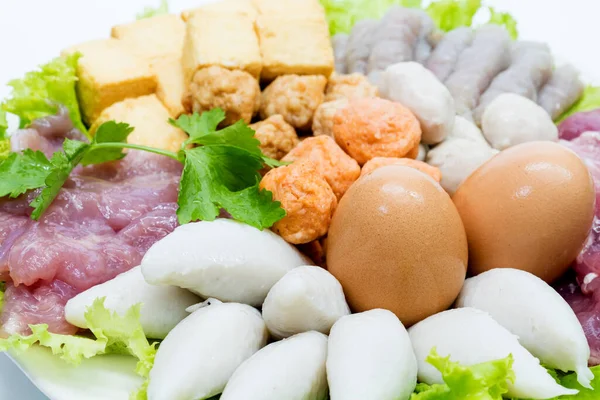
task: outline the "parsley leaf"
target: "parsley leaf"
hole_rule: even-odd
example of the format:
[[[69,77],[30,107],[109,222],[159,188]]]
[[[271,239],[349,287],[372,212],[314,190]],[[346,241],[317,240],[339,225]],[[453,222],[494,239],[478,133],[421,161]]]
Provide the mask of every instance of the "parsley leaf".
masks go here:
[[[76,71],[80,53],[75,53],[66,57],[59,57],[39,67],[39,70],[28,72],[23,78],[10,81],[8,85],[12,87],[11,97],[2,105],[2,109],[16,115],[20,118],[21,127],[25,127],[34,120],[43,117],[56,114],[59,105],[66,107],[75,128],[86,134],[89,133],[82,121],[75,88],[77,78]]]
[[[117,123],[114,121],[107,121],[98,128],[90,146],[89,150],[81,161],[83,165],[95,164],[122,159],[126,155],[123,151],[123,148],[115,147],[109,147],[103,148],[95,145],[103,143],[126,143],[129,135],[134,129],[134,128],[125,123]]]
[[[7,159],[0,165],[0,197],[11,196],[9,197],[14,198],[25,193],[29,190],[36,189],[44,186],[46,179],[52,168],[52,164],[50,162],[42,152],[26,149],[23,153],[19,154],[15,153],[11,153]]]
[[[80,163],[89,147],[86,143],[66,139],[63,144],[64,152],[55,152],[50,160],[51,167],[50,171],[45,180],[45,186],[40,193],[30,204],[34,209],[31,215],[31,219],[38,220],[46,209],[50,206],[59,193],[62,187],[68,178],[72,170]]]
[[[181,129],[189,135],[189,139],[181,146],[184,148],[190,143],[195,142],[195,140],[216,131],[218,126],[225,118],[225,112],[219,108],[214,109],[200,114],[195,113],[192,115],[181,115],[177,120],[171,119],[169,121],[172,125]]]

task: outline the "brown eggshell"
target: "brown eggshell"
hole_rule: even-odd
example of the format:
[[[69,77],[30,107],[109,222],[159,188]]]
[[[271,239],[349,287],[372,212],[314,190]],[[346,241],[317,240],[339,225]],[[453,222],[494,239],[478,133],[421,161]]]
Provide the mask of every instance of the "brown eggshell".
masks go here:
[[[592,225],[595,202],[595,192],[592,178],[587,168],[575,153],[558,144],[550,142],[529,142],[507,149],[484,164],[465,180],[454,195],[453,200],[460,214],[466,229],[469,245],[469,266],[472,273],[477,274],[495,268],[513,268],[528,271],[549,282],[554,281],[564,273],[579,253]]]
[[[465,232],[458,213],[446,192],[429,176],[413,168],[395,165],[380,168],[356,181],[342,198],[334,215],[328,236],[327,249],[327,268],[341,283],[352,311],[359,312],[376,308],[388,309],[395,313],[405,325],[409,326],[427,317],[450,307],[462,288],[467,268],[467,245]]]

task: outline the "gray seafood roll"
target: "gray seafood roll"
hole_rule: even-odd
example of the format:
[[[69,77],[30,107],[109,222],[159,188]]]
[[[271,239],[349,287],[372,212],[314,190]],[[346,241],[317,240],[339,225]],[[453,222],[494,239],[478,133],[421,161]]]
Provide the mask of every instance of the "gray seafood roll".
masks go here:
[[[473,40],[474,32],[471,28],[457,28],[451,31],[444,36],[437,45],[424,64],[429,70],[433,72],[440,81],[445,81],[453,71],[457,61],[461,53],[470,46]]]
[[[421,32],[422,20],[422,14],[414,10],[398,7],[392,7],[382,19],[380,24],[373,37],[373,45],[371,53],[369,57],[367,71],[371,77],[374,71],[383,71],[389,66],[401,62],[410,61],[414,60],[415,47],[419,38]]]
[[[514,43],[512,47],[512,61],[510,67],[499,74],[494,79],[487,90],[483,94],[480,99],[479,104],[473,113],[475,122],[480,126],[482,116],[488,105],[501,94],[506,93],[513,93],[529,99],[533,101],[537,101],[537,94],[539,90],[548,80],[552,74],[553,64],[553,58],[549,48],[546,44],[537,42],[524,41]]]
[[[367,74],[367,67],[373,44],[375,33],[378,29],[379,21],[367,19],[356,23],[348,39],[346,50],[346,61],[347,73],[361,73],[365,75]]]
[[[472,45],[461,53],[454,70],[445,82],[455,101],[456,113],[468,119],[473,120],[472,111],[477,105],[482,94],[488,87],[494,78],[508,67],[511,59],[510,48],[511,40],[507,31],[502,27],[495,25],[484,25],[475,32]]]
[[[413,10],[420,14],[421,22],[421,27],[420,31],[414,52],[414,60],[422,64],[428,59],[431,54],[433,47],[435,47],[435,37],[433,33],[435,26],[435,24],[429,15],[425,11],[419,10]]]
[[[345,34],[337,34],[332,37],[332,45],[334,50],[335,66],[335,71],[340,74],[346,74],[347,72],[346,58],[348,41],[349,41],[349,35]]]
[[[579,71],[569,63],[555,69],[550,79],[541,89],[538,96],[538,103],[542,108],[548,112],[553,120],[557,118],[576,102],[581,96],[585,88],[584,83],[580,80]]]

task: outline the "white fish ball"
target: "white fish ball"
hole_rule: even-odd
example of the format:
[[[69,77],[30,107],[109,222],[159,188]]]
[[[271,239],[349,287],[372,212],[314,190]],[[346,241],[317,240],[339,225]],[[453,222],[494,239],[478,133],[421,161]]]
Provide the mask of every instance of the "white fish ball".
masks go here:
[[[102,284],[93,287],[79,294],[68,301],[65,307],[65,317],[68,322],[78,327],[87,329],[88,325],[85,319],[85,311],[99,298],[105,298],[104,305],[107,309],[123,315],[134,305],[141,303],[140,320],[142,326],[147,337],[158,339],[162,339],[182,320],[188,315],[186,308],[198,302],[199,298],[187,290],[172,286],[153,286],[146,282],[138,266]]]
[[[222,303],[207,306],[199,309],[190,315],[174,328],[160,345],[150,375],[148,390],[148,400],[200,400],[209,398],[222,392],[226,384],[236,369],[246,360],[260,349],[266,345],[268,334],[266,327],[258,311],[250,306],[234,303]]]
[[[376,309],[343,317],[337,321],[331,329],[327,362],[327,373],[331,400],[362,400],[366,399],[389,400],[404,400],[409,399],[416,385],[417,373],[417,362],[406,330],[398,318],[390,310]]]
[[[262,307],[262,314],[266,324],[272,336],[278,339],[313,330],[327,334],[335,322],[345,315],[350,314],[350,310],[346,302],[341,284],[326,270],[320,267],[312,266],[302,266],[293,269],[274,285],[269,292]]]
[[[430,150],[427,154],[427,163],[440,169],[442,177],[440,183],[443,188],[451,195],[456,191],[462,182],[478,168],[492,157],[500,152],[492,148],[488,145],[479,143],[476,141],[459,138],[455,139],[448,139]]]
[[[257,306],[261,305],[271,287],[292,268],[311,263],[297,249],[269,230],[260,230],[245,224],[226,219],[219,219],[210,222],[206,221],[182,225],[150,248],[142,260],[142,272],[147,282],[159,285],[173,285],[188,289],[206,298],[213,297],[223,301],[236,302]]]
[[[429,150],[429,146],[422,143],[420,143],[419,146],[419,151],[416,160],[425,162],[426,157]]]
[[[576,371],[579,383],[585,387],[589,387],[593,374],[588,367],[588,360],[590,356],[590,349],[584,332],[574,312],[568,304],[550,285],[531,273],[516,269],[502,268],[490,270],[466,280],[457,302],[457,307],[470,307],[479,309],[488,313],[501,325],[519,338],[520,343],[546,366],[565,371]]]
[[[532,399],[546,399],[564,395],[577,394],[577,390],[568,389],[559,385],[540,364],[539,360],[532,356],[518,341],[517,337],[504,328],[487,313],[473,308],[460,308],[435,314],[411,327],[409,333],[418,364],[418,376],[420,381],[430,384],[443,383],[441,373],[425,360],[434,347],[440,356],[450,356],[451,360],[468,366],[504,358],[512,354],[514,360],[513,367],[516,377],[514,383],[509,383],[508,396]]]
[[[422,142],[426,144],[436,144],[441,142],[452,132],[455,116],[455,110],[454,99],[446,87],[437,78],[433,73],[417,62],[401,62],[388,67],[382,75],[379,86],[382,97],[400,103],[412,111],[419,120],[422,131]]]
[[[327,398],[328,389],[325,365],[327,356],[327,335],[312,331],[303,333],[278,342],[272,343],[260,350],[242,364],[234,373],[221,396],[221,400],[322,400]]]
[[[511,93],[503,93],[491,102],[484,112],[482,119],[482,127],[484,135],[491,146],[499,150],[503,150],[518,144],[533,141],[558,141],[558,129],[546,111],[530,99]]]
[[[455,118],[454,126],[452,130],[447,139],[447,140],[460,138],[461,139],[466,139],[490,147],[489,143],[487,142],[480,129],[472,122],[461,116],[456,115]]]

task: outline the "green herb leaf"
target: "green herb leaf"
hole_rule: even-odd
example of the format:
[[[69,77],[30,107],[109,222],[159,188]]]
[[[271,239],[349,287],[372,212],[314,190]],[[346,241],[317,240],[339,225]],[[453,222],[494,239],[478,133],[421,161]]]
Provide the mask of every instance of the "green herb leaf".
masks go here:
[[[42,152],[28,149],[21,153],[11,153],[7,159],[0,164],[0,197],[10,196],[12,198],[18,197],[29,190],[35,189],[45,186],[45,181],[53,167],[51,163]]]
[[[490,19],[487,24],[495,24],[499,25],[504,26],[509,33],[513,40],[516,40],[518,37],[517,23],[513,16],[508,13],[504,12],[497,12],[493,7],[489,7],[490,15]]]
[[[181,146],[184,148],[190,143],[196,143],[195,141],[206,135],[208,135],[216,131],[218,126],[225,118],[225,113],[221,108],[216,108],[201,114],[195,113],[191,115],[181,115],[177,120],[171,119],[168,121],[173,125],[181,129],[189,135],[189,139]]]
[[[502,395],[508,392],[508,382],[514,382],[515,376],[512,366],[513,358],[511,354],[506,358],[474,365],[467,367],[451,361],[449,357],[440,357],[434,348],[426,360],[428,362],[441,372],[445,384],[439,385],[418,384],[415,393],[411,396],[411,400],[502,400]]]
[[[89,133],[82,121],[75,89],[75,84],[77,80],[76,70],[80,54],[76,53],[65,57],[58,57],[46,64],[40,66],[39,70],[28,72],[24,78],[10,81],[8,85],[12,87],[11,97],[2,105],[3,109],[18,116],[22,127],[26,126],[36,119],[51,115],[55,115],[60,105],[65,106],[74,125],[77,129],[86,134]]]
[[[445,31],[449,31],[462,26],[471,26],[472,24],[473,18],[482,6],[481,0],[442,0],[440,1],[432,2],[427,8],[428,13],[440,29]]]
[[[167,0],[161,0],[161,2],[159,6],[155,8],[153,7],[145,7],[143,11],[142,12],[137,14],[136,18],[139,20],[142,19],[149,18],[160,15],[167,14],[169,11],[168,3]]]
[[[94,145],[104,143],[127,143],[127,139],[130,133],[135,129],[126,123],[117,123],[114,121],[107,121],[98,127],[89,149],[83,158],[81,162],[84,165],[97,164],[105,162],[118,160],[123,158],[127,154],[123,152],[123,148],[115,147],[102,148]]]

